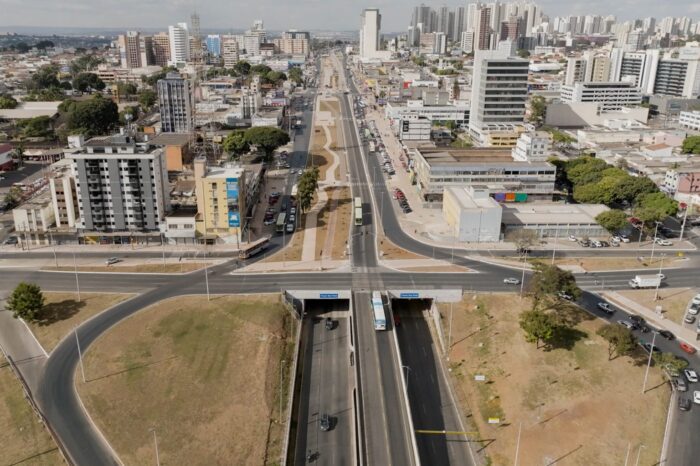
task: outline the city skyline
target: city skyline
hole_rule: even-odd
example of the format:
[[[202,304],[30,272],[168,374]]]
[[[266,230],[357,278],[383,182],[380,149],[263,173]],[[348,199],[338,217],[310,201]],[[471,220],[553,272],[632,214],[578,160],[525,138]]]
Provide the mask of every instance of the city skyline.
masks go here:
[[[26,27],[47,28],[51,27],[100,28],[108,29],[121,28],[129,29],[166,27],[170,24],[185,21],[195,8],[202,17],[202,29],[244,29],[256,19],[264,19],[269,30],[282,30],[290,28],[346,31],[357,29],[360,11],[364,8],[379,8],[382,12],[382,28],[385,33],[403,32],[410,21],[413,7],[422,4],[418,1],[411,3],[389,0],[359,3],[335,0],[320,2],[316,0],[304,0],[291,4],[284,3],[277,0],[262,0],[241,11],[235,3],[211,2],[204,4],[186,1],[165,2],[161,0],[148,0],[144,1],[126,0],[117,7],[110,2],[79,0],[61,4],[44,0],[38,0],[30,4],[19,0],[0,0],[4,13],[0,23],[0,28]],[[612,4],[598,0],[590,2],[557,2],[553,0],[536,1],[550,17],[582,14],[615,15],[621,21],[650,16],[661,18],[668,16],[700,16],[700,4],[691,0],[679,0],[663,4],[649,0],[636,1],[628,0]],[[465,5],[469,2],[448,1],[444,2],[424,2],[426,6],[436,8],[445,5],[452,7]],[[226,12],[231,12],[231,19],[226,19]],[[326,15],[326,11],[332,11],[334,15]],[[104,14],[95,15],[96,10]]]

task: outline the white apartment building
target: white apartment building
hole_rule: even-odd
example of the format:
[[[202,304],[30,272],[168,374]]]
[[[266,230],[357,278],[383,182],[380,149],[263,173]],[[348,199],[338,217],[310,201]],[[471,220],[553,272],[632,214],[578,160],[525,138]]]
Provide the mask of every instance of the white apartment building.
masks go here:
[[[239,49],[239,45],[236,36],[229,35],[225,35],[221,37],[221,53],[223,60],[223,64],[225,68],[232,68],[240,59]]]
[[[471,135],[482,146],[492,145],[491,133],[508,133],[517,131],[517,127],[522,125],[524,121],[528,91],[529,60],[511,57],[503,51],[492,50],[490,51],[477,51],[474,62],[469,129]]]
[[[165,151],[160,148],[153,148],[146,144],[136,142],[133,137],[125,135],[92,138],[78,152],[67,154],[66,159],[71,160],[78,202],[78,216],[77,229],[87,231],[120,232],[136,231],[140,232],[159,231],[170,205],[169,191]]]
[[[569,86],[562,86],[561,91],[561,97],[563,101],[568,103],[589,102],[594,102],[600,104],[601,111],[615,111],[627,107],[637,106],[641,104],[641,91],[631,82],[579,82]]]
[[[157,81],[157,88],[161,119],[161,132],[186,133],[192,130],[193,126],[193,103],[191,86],[190,82],[182,77],[176,72],[169,72],[164,79]]]
[[[549,157],[551,152],[552,138],[551,134],[545,131],[526,132],[521,134],[516,143],[516,147],[512,148],[512,157],[514,161],[531,162],[535,161],[537,162],[546,161]]]
[[[70,160],[64,159],[57,162],[51,166],[52,173],[49,179],[49,185],[54,213],[55,222],[58,229],[64,228],[68,228],[72,229],[76,227],[76,219],[78,208],[76,195],[75,181],[72,171],[72,165]]]
[[[365,9],[361,16],[360,42],[359,47],[360,57],[363,59],[369,59],[376,58],[380,43],[381,16],[378,9],[374,8],[375,9]]]
[[[169,64],[173,66],[181,65],[187,63],[190,58],[190,44],[188,27],[187,23],[179,23],[174,26],[169,26],[170,56]]]
[[[429,118],[423,116],[413,115],[406,115],[401,117],[399,129],[399,139],[403,141],[429,141],[431,136],[432,122]]]
[[[679,117],[679,124],[681,127],[697,131],[700,131],[700,111],[681,111]]]

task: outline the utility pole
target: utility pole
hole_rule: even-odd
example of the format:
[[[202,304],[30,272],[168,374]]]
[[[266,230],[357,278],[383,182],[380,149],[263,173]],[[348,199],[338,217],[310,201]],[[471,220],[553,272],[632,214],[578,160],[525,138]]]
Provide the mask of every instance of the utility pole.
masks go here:
[[[162,255],[162,259],[164,270],[166,265],[165,254],[165,248],[164,239],[164,235],[161,231],[161,237]]]
[[[77,331],[77,327],[74,327],[74,331],[75,335],[77,348],[79,356],[79,360],[80,364],[81,372],[83,383],[86,383],[85,373],[84,372],[84,368],[81,350]]]
[[[205,283],[207,296],[207,300],[210,301],[209,285],[208,280],[208,265],[206,255],[206,245],[205,243],[204,252],[205,272]]]
[[[659,298],[659,288],[661,283],[661,279],[663,262],[665,257],[665,253],[661,253],[661,258],[658,275],[659,280],[658,280],[655,292],[654,301],[657,301]]]
[[[449,322],[448,337],[447,352],[447,356],[449,360],[449,357],[451,346],[452,320],[453,322],[453,304],[451,301],[450,306],[450,315]]]
[[[679,237],[679,242],[682,242],[685,230],[686,223],[687,219],[688,209],[689,211],[689,206],[686,206],[686,208],[684,214]]]
[[[649,351],[649,355],[648,362],[646,369],[645,374],[643,385],[642,394],[644,394],[646,390],[646,385],[649,371],[651,362],[652,360],[653,350],[655,346],[655,340],[657,333],[658,332],[653,332],[652,331],[653,335],[651,346],[652,345]]]
[[[80,302],[81,300],[79,284],[79,276],[77,270],[77,266],[75,252],[73,252],[74,271],[75,275],[76,283],[77,297],[77,301]]]
[[[280,367],[280,381],[279,400],[280,398],[279,405],[279,419],[280,425],[283,424],[283,412],[282,414],[283,408],[283,375],[284,365],[286,361],[282,359]]]
[[[656,242],[657,241],[658,227],[661,222],[656,221],[655,224],[654,240],[653,238],[653,240],[651,254],[650,261],[652,261],[653,260]]]
[[[56,250],[52,235],[50,231],[49,232],[49,236],[50,242],[52,245],[55,264],[56,269],[58,269],[58,264]]]

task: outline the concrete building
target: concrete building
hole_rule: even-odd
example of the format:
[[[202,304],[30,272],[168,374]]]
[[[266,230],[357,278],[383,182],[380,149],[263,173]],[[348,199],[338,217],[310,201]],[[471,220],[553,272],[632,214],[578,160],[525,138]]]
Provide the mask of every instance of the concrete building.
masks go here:
[[[222,52],[222,39],[221,35],[216,34],[214,35],[207,35],[205,42],[207,50],[211,56],[216,57],[220,57]]]
[[[127,31],[126,35],[119,35],[118,38],[121,66],[123,68],[139,68],[146,65],[144,62],[142,65],[141,54],[141,41],[140,34],[136,31]]]
[[[523,124],[525,114],[528,91],[529,60],[510,57],[502,51],[477,51],[474,62],[469,130],[472,138],[482,146],[489,146],[496,145],[494,138],[501,133],[515,133],[517,127]],[[517,138],[518,133],[512,138],[513,144]]]
[[[360,35],[359,52],[360,58],[365,59],[377,58],[380,44],[381,16],[378,9],[374,8],[375,9],[365,9],[361,16],[361,24]]]
[[[159,33],[152,36],[153,65],[161,67],[167,66],[171,58],[170,39],[169,34],[165,33]]]
[[[187,133],[191,132],[193,128],[193,108],[191,84],[179,74],[175,72],[169,72],[164,79],[157,81],[157,87],[161,119],[161,128],[162,132]]]
[[[488,191],[470,188],[449,187],[444,190],[442,209],[444,221],[453,229],[455,239],[460,242],[496,242],[500,240],[502,206],[490,196]]]
[[[399,139],[403,141],[429,141],[431,136],[432,122],[429,118],[423,116],[413,115],[407,115],[402,117],[401,116],[399,130]]]
[[[181,208],[168,215],[165,219],[165,227],[164,238],[171,244],[190,244],[195,243],[197,234],[196,226],[197,224],[197,213],[196,209],[188,208]]]
[[[543,203],[535,203],[503,205],[502,220],[505,239],[509,240],[515,232],[522,230],[534,231],[539,238],[558,238],[562,241],[570,235],[574,235],[578,237],[587,236],[591,238],[600,237],[609,237],[609,233],[595,221],[597,215],[608,210],[607,206],[596,204],[577,204]]]
[[[632,82],[579,82],[569,86],[562,86],[561,91],[561,97],[564,102],[569,103],[592,102],[600,104],[600,111],[617,111],[623,108],[632,107],[640,105],[642,100],[640,91]]]
[[[540,162],[545,161],[551,156],[552,136],[549,132],[543,131],[530,131],[521,134],[516,143],[516,147],[512,149],[512,160],[524,162]]]
[[[391,120],[393,124],[398,124],[403,118],[414,118],[425,117],[432,121],[452,121],[461,127],[465,127],[469,124],[470,116],[470,107],[463,105],[427,105],[421,100],[409,101],[405,104],[400,103],[388,102],[385,106],[385,116]]]
[[[700,110],[695,110],[693,111],[681,111],[680,113],[678,122],[681,127],[689,129],[696,131],[700,131]]]
[[[554,192],[554,185],[556,174],[556,168],[548,162],[522,162],[514,161],[509,150],[488,149],[436,149],[416,148],[408,151],[412,162],[412,179],[422,199],[427,202],[442,202],[443,191],[449,187],[471,187],[488,191],[497,201],[510,202],[524,202],[531,198],[549,200]]]
[[[290,30],[283,33],[281,37],[273,40],[273,42],[278,51],[283,54],[298,55],[308,56],[310,49],[310,33],[305,31]]]
[[[25,233],[30,235],[47,233],[54,223],[54,212],[50,192],[45,191],[16,207],[12,211],[15,231],[21,235]]]
[[[170,209],[169,189],[164,150],[158,148],[154,149],[147,145],[137,143],[132,136],[124,135],[91,138],[78,152],[66,154],[66,158],[72,161],[72,167],[78,202],[78,229],[89,232],[158,232],[166,214]]]
[[[173,66],[184,65],[190,60],[190,47],[189,32],[187,23],[179,23],[174,26],[169,26],[169,35],[170,57],[169,64]]]
[[[225,35],[221,37],[221,49],[223,61],[223,66],[226,68],[231,68],[235,66],[235,64],[239,62],[240,58],[240,54],[239,45],[237,40],[235,36],[229,35]]]
[[[13,169],[15,164],[14,160],[12,156],[14,153],[14,149],[12,145],[8,144],[4,144],[0,143],[0,171],[9,171]]]
[[[545,118],[545,125],[556,127],[582,127],[603,125],[606,121],[613,120],[632,120],[646,124],[650,109],[639,106],[631,108],[624,108],[617,111],[610,111],[604,112],[601,108],[602,104],[595,102],[579,102],[575,103],[554,102],[547,104],[547,110]]]
[[[49,178],[49,185],[54,213],[55,224],[57,229],[75,229],[78,209],[75,180],[72,169],[72,163],[70,159],[64,159],[51,166],[52,172]]]

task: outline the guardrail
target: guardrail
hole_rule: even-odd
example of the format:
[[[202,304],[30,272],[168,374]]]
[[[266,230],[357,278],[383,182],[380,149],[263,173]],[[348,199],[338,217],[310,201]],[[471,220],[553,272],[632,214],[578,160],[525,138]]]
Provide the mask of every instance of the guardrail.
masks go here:
[[[63,460],[67,464],[72,466],[76,464],[72,461],[68,452],[60,441],[58,436],[49,423],[47,419],[34,400],[33,395],[26,381],[12,359],[0,344],[0,349],[12,371],[19,381],[22,387],[25,397],[42,424],[47,430],[57,446]]]
[[[287,402],[287,411],[284,441],[280,462],[281,465],[289,464],[289,447],[291,432],[294,397],[297,387],[297,367],[299,358],[301,337],[303,326],[303,319],[299,319],[295,309],[294,315],[298,320],[298,325],[295,344],[294,355],[292,359],[293,364],[289,373],[291,375],[290,386]],[[285,294],[285,303],[286,301],[286,292]]]
[[[355,385],[353,389],[353,409],[355,424],[355,464],[358,466],[364,466],[364,456],[362,453],[364,450],[362,426],[359,403],[358,384],[360,377],[358,362],[358,358],[355,350],[356,342],[356,336],[354,332],[355,324],[355,316],[353,310],[353,296],[351,292],[349,303],[349,313],[350,355],[350,359],[351,363],[354,367],[355,381]]]

